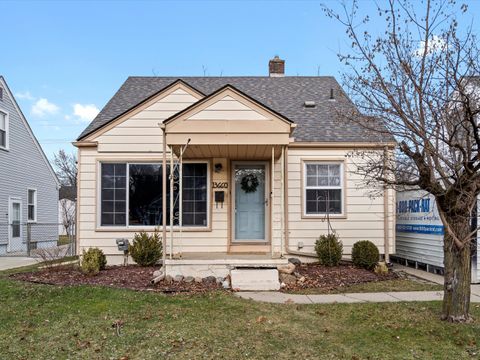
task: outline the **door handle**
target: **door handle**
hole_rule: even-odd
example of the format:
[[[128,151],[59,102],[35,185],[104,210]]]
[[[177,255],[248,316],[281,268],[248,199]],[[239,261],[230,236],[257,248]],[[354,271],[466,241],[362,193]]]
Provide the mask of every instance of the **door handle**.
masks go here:
[[[268,198],[269,197],[265,198],[265,206],[268,206]]]

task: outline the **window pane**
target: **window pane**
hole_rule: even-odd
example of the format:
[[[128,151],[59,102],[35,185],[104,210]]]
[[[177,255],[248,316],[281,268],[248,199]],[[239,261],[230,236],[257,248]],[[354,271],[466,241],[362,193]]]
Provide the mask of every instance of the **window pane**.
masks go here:
[[[183,204],[182,208],[183,212],[182,217],[182,222],[184,226],[207,226],[207,164],[203,163],[190,163],[183,165],[183,191],[182,195],[183,199]]]
[[[4,113],[0,112],[0,130],[6,130],[6,115]]]
[[[325,165],[321,164],[323,165],[317,165],[318,167],[318,175],[321,176],[328,176],[328,171],[329,165]]]
[[[341,189],[330,189],[326,190],[318,189],[306,189],[306,214],[326,214],[327,212],[331,214],[339,214],[342,212],[341,205]]]
[[[30,204],[34,204],[35,202],[35,190],[28,190],[28,203]]]
[[[35,212],[34,205],[28,205],[28,220],[35,220]]]
[[[6,147],[6,132],[2,130],[0,130],[0,146],[5,147]]]
[[[162,170],[160,164],[129,164],[130,175],[129,182],[129,225],[138,225],[153,226],[162,224]]]
[[[126,164],[120,164],[106,163],[101,165],[101,226],[126,226]]]

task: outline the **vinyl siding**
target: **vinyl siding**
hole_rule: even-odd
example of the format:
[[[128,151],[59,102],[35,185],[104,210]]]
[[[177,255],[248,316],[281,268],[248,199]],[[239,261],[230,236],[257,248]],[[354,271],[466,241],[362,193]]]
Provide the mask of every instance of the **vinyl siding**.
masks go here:
[[[355,173],[360,160],[353,161],[346,156],[350,150],[346,149],[327,150],[319,149],[290,149],[288,159],[288,186],[289,250],[314,253],[314,245],[319,236],[327,233],[328,225],[324,218],[308,218],[303,216],[303,167],[303,161],[313,160],[318,161],[334,161],[343,162],[345,167],[344,182],[344,217],[338,218],[332,215],[330,221],[333,228],[338,234],[343,244],[344,255],[350,255],[353,244],[360,240],[370,240],[378,247],[381,254],[385,253],[384,244],[384,217],[388,217],[388,231],[390,242],[390,253],[394,252],[394,215],[395,211],[394,194],[392,190],[388,190],[388,212],[384,215],[384,205],[383,190],[379,184],[377,188],[365,188],[362,177]],[[298,249],[299,241],[303,243],[303,249]],[[378,194],[374,199],[369,195],[373,193]]]
[[[16,197],[22,200],[22,222],[27,222],[27,195],[28,188],[37,189],[37,223],[48,223],[53,224],[58,222],[58,190],[56,180],[50,170],[23,120],[17,110],[8,91],[0,79],[0,86],[4,88],[3,100],[0,100],[0,109],[9,113],[9,151],[0,150],[0,254],[6,252],[8,237],[8,227],[9,197]],[[50,232],[56,230],[56,226],[49,226],[45,232]],[[50,238],[56,234],[45,234]],[[23,231],[24,241],[26,236],[26,231]]]

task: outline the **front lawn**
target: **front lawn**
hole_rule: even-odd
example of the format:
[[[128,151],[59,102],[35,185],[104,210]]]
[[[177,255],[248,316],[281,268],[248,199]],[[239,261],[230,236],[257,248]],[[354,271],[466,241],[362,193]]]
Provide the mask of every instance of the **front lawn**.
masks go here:
[[[283,305],[258,303],[237,298],[231,293],[216,292],[200,295],[182,295],[170,296],[157,293],[88,286],[60,287],[19,282],[3,277],[0,281],[0,359],[110,359],[212,358],[235,359],[239,358],[358,359],[415,359],[465,359],[478,358],[480,349],[480,326],[478,322],[466,325],[447,324],[438,320],[441,303],[402,303],[311,305]],[[480,310],[475,304],[471,310],[476,318],[480,318]],[[121,335],[117,336],[117,326]]]

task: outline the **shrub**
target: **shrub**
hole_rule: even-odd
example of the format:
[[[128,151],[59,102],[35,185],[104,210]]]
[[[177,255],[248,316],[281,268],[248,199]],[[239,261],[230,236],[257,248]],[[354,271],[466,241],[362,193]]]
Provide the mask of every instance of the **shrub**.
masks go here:
[[[144,231],[134,235],[133,243],[129,247],[129,252],[133,259],[138,265],[143,266],[151,266],[156,264],[158,260],[162,257],[162,244],[157,230],[155,230],[153,234],[150,235]]]
[[[370,270],[374,269],[377,264],[379,260],[379,252],[377,247],[370,241],[366,240],[361,240],[363,241],[356,242],[353,247],[352,252],[352,260],[355,266],[363,268]]]
[[[383,276],[388,274],[389,272],[388,266],[387,266],[385,262],[380,262],[375,266],[374,271],[377,275],[381,275]]]
[[[103,252],[103,251],[97,248],[89,248],[87,251],[83,250],[83,254],[82,258],[81,267],[83,273],[89,275],[95,275],[99,273],[99,271],[104,270],[107,264],[106,257]]]
[[[315,250],[317,254],[319,261],[321,265],[330,266],[334,266],[338,265],[341,260],[343,251],[343,246],[342,242],[338,239],[338,235],[336,233],[332,233],[327,235],[321,235],[315,244]]]

